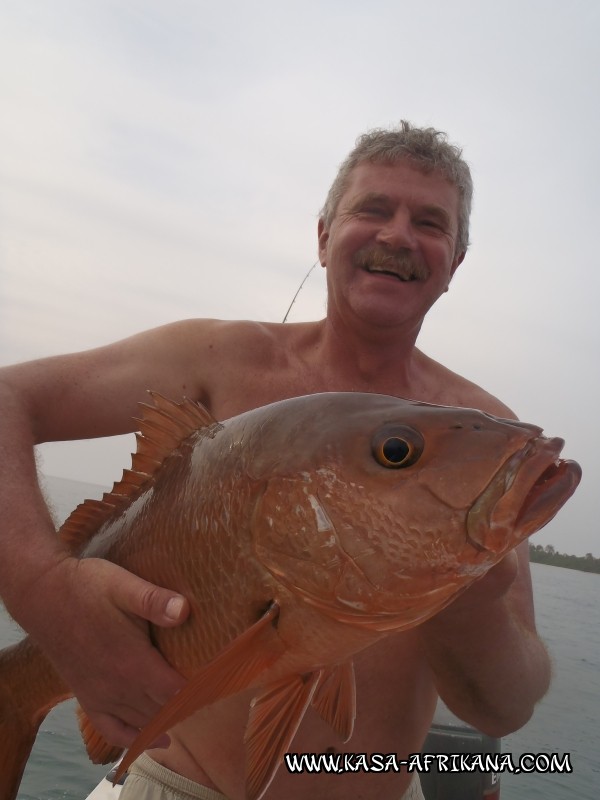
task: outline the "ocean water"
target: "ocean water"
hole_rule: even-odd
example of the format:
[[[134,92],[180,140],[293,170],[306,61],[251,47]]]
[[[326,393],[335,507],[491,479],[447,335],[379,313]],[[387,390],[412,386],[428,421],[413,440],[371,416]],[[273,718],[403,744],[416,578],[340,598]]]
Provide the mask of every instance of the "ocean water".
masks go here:
[[[535,592],[538,627],[553,657],[554,676],[551,690],[539,705],[533,718],[524,728],[503,740],[503,752],[512,752],[514,762],[522,753],[569,753],[573,771],[569,774],[502,774],[501,800],[598,800],[600,792],[600,576],[550,566],[534,564],[532,570]],[[87,758],[76,726],[73,703],[67,703],[52,712],[42,726],[23,779],[17,800],[83,800],[106,772],[106,768],[93,766]],[[59,522],[82,498],[102,496],[100,487],[50,477],[47,481],[47,490]],[[0,646],[6,646],[22,637],[18,628],[0,609]]]
[[[502,797],[530,800],[566,800],[573,798],[580,800],[597,800],[600,796],[600,575],[533,563],[532,569],[538,629],[550,652],[553,664],[553,681],[549,692],[538,706],[532,720],[520,731],[504,739],[503,750],[519,756],[523,753],[569,753],[573,770],[571,774],[536,774],[502,775]]]

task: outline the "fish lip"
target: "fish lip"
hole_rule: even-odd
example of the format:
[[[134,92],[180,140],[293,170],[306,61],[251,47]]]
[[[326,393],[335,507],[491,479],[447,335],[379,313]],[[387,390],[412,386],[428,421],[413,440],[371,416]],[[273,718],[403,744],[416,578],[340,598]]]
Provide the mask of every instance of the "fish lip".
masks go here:
[[[515,524],[519,530],[526,531],[526,535],[533,533],[541,527],[549,522],[575,490],[581,480],[582,472],[580,465],[573,460],[555,459],[538,477],[531,487],[517,515]],[[545,519],[540,525],[536,523],[543,512]],[[531,525],[538,525],[534,529],[529,529]]]
[[[540,529],[550,521],[576,489],[581,477],[581,468],[576,462],[558,458],[564,445],[564,440],[539,435],[529,440],[506,460],[472,506],[467,516],[467,541],[478,551],[497,554],[510,549],[520,541]]]

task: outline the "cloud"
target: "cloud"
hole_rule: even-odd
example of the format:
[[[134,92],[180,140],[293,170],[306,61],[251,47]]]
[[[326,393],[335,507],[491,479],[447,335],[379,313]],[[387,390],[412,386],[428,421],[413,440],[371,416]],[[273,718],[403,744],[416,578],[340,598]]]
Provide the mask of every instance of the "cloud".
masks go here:
[[[600,8],[580,0],[563,9],[532,0],[492,6],[467,0],[416,5],[408,2],[318,2],[208,4],[181,0],[173,2],[56,2],[5,3],[0,11],[0,216],[0,363],[96,346],[175,319],[198,316],[280,319],[316,254],[316,215],[337,167],[361,131],[407,118],[446,129],[463,146],[476,182],[471,252],[422,332],[423,350],[501,397],[523,417],[567,438],[567,453],[583,461],[585,481],[570,506],[578,520],[569,542],[551,541],[560,550],[597,551],[592,523],[600,512],[592,487],[600,470],[595,428],[600,333],[596,305],[600,287],[595,230],[599,209],[598,35]],[[110,482],[124,464],[122,446],[52,445],[47,447],[47,467],[60,474]],[[319,319],[325,306],[323,272],[316,269],[299,297],[291,319]]]

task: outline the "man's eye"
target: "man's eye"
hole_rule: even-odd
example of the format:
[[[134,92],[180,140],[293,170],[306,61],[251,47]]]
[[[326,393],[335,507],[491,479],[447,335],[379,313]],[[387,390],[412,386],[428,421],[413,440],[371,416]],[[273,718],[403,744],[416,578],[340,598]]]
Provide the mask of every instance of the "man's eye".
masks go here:
[[[424,219],[420,220],[418,224],[422,227],[430,228],[442,231],[444,229],[442,225],[439,221],[431,219]]]
[[[386,210],[382,207],[378,206],[365,206],[360,209],[360,212],[369,215],[378,216],[382,216],[386,214]]]

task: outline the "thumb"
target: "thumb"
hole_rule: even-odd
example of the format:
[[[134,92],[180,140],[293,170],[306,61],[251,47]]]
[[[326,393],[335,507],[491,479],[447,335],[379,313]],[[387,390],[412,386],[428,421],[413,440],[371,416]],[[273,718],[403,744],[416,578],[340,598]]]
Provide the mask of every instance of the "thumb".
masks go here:
[[[188,617],[190,609],[187,599],[183,596],[171,590],[157,586],[131,573],[124,571],[124,575],[120,579],[114,595],[116,603],[126,612],[159,626],[175,626],[181,624]]]

